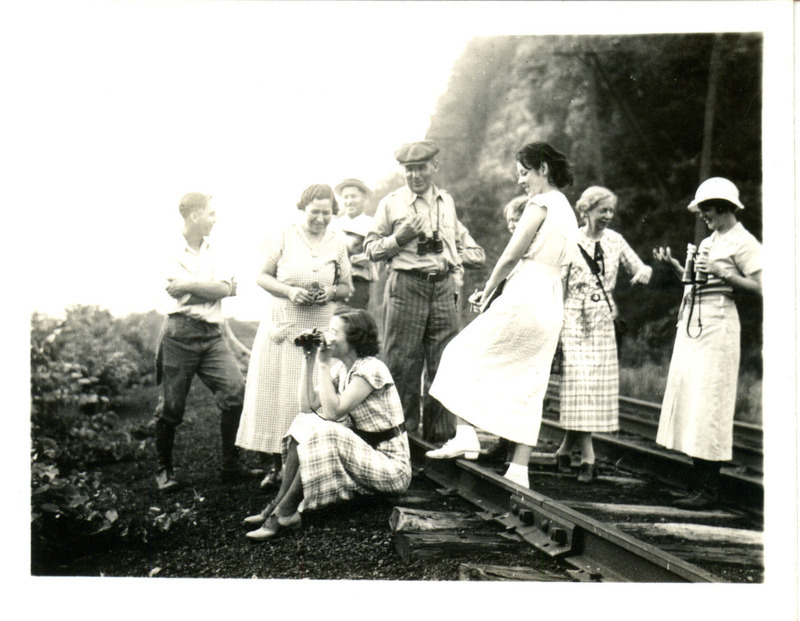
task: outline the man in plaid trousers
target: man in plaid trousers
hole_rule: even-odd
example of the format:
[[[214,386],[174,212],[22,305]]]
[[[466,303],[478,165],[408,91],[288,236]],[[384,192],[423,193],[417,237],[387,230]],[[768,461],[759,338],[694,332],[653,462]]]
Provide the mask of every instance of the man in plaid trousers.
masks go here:
[[[440,149],[432,140],[405,144],[393,154],[404,170],[406,185],[387,195],[379,203],[371,230],[365,239],[364,250],[371,261],[386,261],[390,270],[385,289],[384,344],[382,356],[394,379],[402,402],[407,430],[412,431],[419,426],[420,410],[421,374],[424,366],[430,380],[435,376],[443,350],[458,331],[456,299],[460,274],[464,270],[458,251],[471,243],[466,229],[458,220],[452,195],[434,185],[433,178],[439,167],[436,156]],[[423,438],[432,441],[448,440],[455,432],[454,417],[435,400],[427,398],[423,418]]]

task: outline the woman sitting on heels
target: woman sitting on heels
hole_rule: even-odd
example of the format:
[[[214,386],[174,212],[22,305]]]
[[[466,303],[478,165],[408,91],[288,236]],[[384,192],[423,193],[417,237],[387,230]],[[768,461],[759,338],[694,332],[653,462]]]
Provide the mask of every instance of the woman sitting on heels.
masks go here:
[[[252,540],[265,540],[290,527],[299,527],[301,520],[298,508],[302,500],[307,511],[361,494],[374,492],[395,494],[404,492],[410,484],[411,472],[408,438],[405,432],[403,410],[394,382],[386,366],[375,357],[378,352],[378,332],[374,321],[365,310],[344,308],[336,311],[322,339],[307,339],[299,389],[302,412],[296,417],[283,440],[282,448],[284,468],[282,483],[278,493],[262,512],[244,519],[246,524],[261,527],[246,534]],[[318,367],[319,386],[315,389],[313,379],[315,361]],[[340,361],[332,366],[332,357]]]

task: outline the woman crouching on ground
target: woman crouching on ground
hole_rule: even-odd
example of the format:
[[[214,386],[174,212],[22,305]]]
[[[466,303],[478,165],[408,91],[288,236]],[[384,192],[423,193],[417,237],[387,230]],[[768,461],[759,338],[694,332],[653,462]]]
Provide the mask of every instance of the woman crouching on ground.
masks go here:
[[[364,310],[343,308],[336,311],[323,337],[311,338],[304,334],[304,357],[299,388],[301,412],[294,420],[282,444],[284,474],[279,492],[261,513],[244,519],[246,524],[261,527],[246,534],[252,540],[268,539],[284,529],[301,525],[299,506],[303,500],[304,510],[310,510],[361,494],[378,493],[399,494],[407,489],[411,480],[410,456],[402,406],[392,378],[385,364],[375,357],[379,351],[377,326],[371,316]],[[314,363],[318,365],[319,387],[315,389],[312,378]],[[332,364],[333,357],[340,361]]]

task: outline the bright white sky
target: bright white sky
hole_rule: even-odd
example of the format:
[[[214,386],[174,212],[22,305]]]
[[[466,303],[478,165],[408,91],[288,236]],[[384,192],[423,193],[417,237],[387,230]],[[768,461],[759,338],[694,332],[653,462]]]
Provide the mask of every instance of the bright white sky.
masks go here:
[[[375,11],[304,3],[241,3],[169,3],[54,5],[46,13],[30,14],[37,26],[18,55],[26,60],[24,81],[30,96],[19,154],[36,174],[30,186],[36,204],[48,210],[44,220],[35,211],[34,279],[49,286],[32,290],[32,309],[53,313],[72,303],[100,304],[116,314],[149,310],[159,302],[163,277],[155,257],[182,226],[176,207],[183,192],[199,190],[216,196],[219,220],[213,235],[220,249],[235,263],[241,285],[239,299],[226,301],[227,313],[256,319],[266,296],[252,285],[258,261],[258,247],[269,230],[297,216],[295,205],[302,190],[311,183],[335,183],[352,175],[372,184],[397,169],[392,153],[401,143],[423,138],[439,94],[444,91],[453,63],[471,36],[455,26],[434,34],[432,20],[423,20],[422,36],[410,36],[399,11]]]

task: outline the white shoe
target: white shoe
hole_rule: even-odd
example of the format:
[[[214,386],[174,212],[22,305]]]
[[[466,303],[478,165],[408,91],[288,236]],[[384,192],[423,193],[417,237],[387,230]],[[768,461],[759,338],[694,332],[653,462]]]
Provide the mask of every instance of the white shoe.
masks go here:
[[[441,448],[426,452],[427,457],[433,459],[449,459],[461,457],[470,460],[476,460],[480,451],[480,444],[475,437],[474,441],[464,440],[460,438],[452,438],[445,443]]]
[[[529,482],[529,478],[527,473],[523,474],[519,474],[506,472],[503,477],[527,489],[531,488],[530,487]]]

